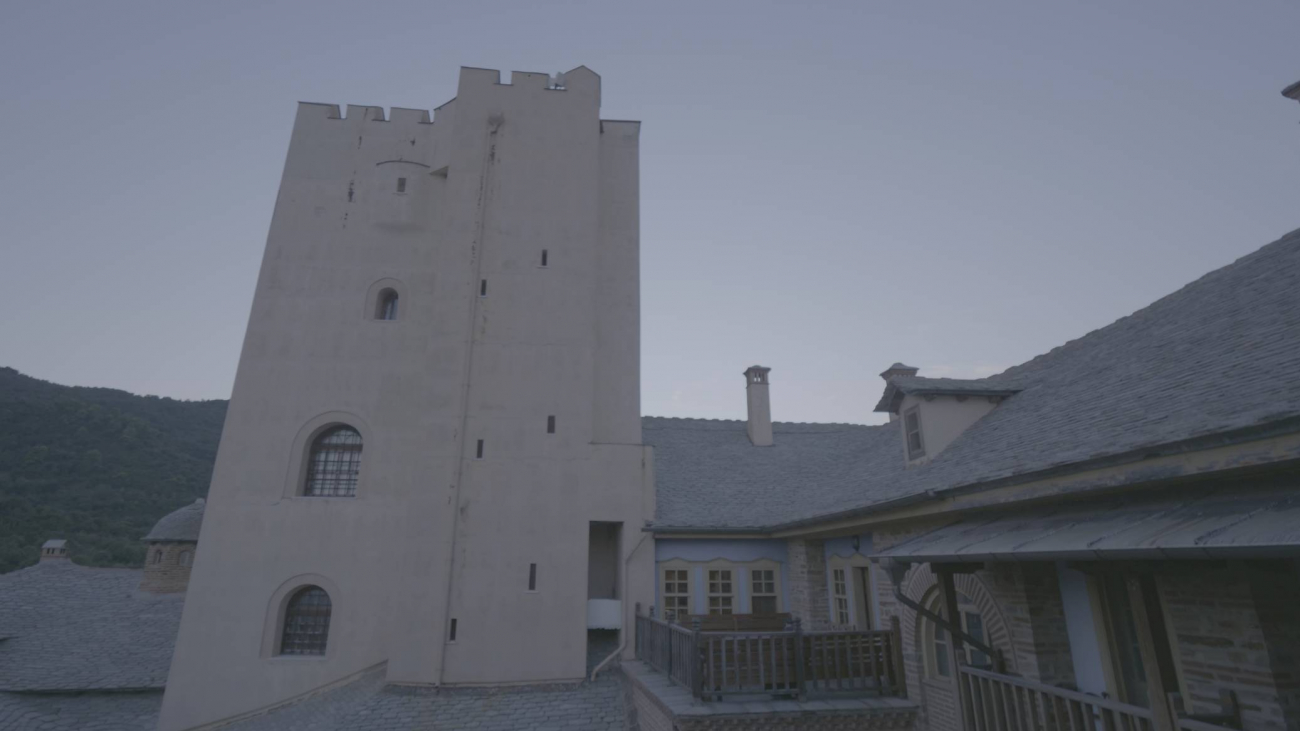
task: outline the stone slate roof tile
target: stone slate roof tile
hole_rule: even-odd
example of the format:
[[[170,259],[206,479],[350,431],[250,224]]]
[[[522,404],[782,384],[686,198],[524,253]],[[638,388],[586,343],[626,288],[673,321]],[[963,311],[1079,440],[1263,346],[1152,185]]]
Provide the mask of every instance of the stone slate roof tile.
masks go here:
[[[644,418],[645,443],[654,445],[658,504],[656,527],[762,529],[881,505],[891,500],[1020,476],[1203,437],[1300,418],[1300,233],[1299,229],[1124,318],[997,375],[970,383],[1019,390],[962,434],[930,463],[904,470],[901,436],[896,426],[803,425],[784,435],[777,426],[774,447],[752,448],[745,436],[744,423]]]
[[[183,595],[155,595],[137,591],[143,571],[131,569],[88,568],[61,558],[0,575],[0,637],[8,638],[0,642],[0,691],[84,691],[160,689],[165,685],[184,599]]]
[[[143,539],[145,541],[162,541],[197,542],[205,507],[205,499],[199,498],[195,502],[176,510],[160,519]]]
[[[220,726],[223,731],[417,731],[425,729],[492,731],[621,731],[626,725],[622,684],[617,672],[604,673],[596,682],[572,686],[518,686],[486,689],[420,688],[385,685],[382,668],[368,672],[351,682],[256,716]]]

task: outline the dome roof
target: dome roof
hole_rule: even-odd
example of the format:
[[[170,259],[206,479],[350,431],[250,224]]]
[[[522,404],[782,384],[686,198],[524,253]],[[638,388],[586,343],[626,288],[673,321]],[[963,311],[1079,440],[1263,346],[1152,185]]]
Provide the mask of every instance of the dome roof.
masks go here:
[[[199,498],[193,503],[177,510],[165,516],[157,522],[149,533],[144,537],[144,541],[174,541],[197,542],[205,506],[205,499]]]

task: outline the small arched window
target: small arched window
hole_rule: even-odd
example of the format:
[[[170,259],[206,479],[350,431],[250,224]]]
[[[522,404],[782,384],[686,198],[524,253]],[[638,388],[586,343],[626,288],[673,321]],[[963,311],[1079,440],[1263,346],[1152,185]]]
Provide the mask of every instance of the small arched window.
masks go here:
[[[950,632],[931,621],[925,619],[926,665],[927,676],[933,678],[951,678],[950,658],[949,651],[951,641]],[[958,591],[958,613],[963,631],[968,635],[988,645],[984,619],[979,609],[969,597]],[[991,661],[987,654],[973,647],[967,643],[963,643],[961,660],[964,664],[981,669],[991,669]],[[929,609],[937,614],[944,615],[941,595],[937,592],[929,604]]]
[[[193,552],[189,551],[182,551],[178,558],[179,565],[183,567],[188,567],[192,564]]]
[[[324,655],[326,650],[332,607],[331,601],[328,594],[318,586],[306,586],[295,592],[290,598],[285,607],[283,628],[281,633],[279,655]]]
[[[152,554],[151,563],[158,564],[162,562],[163,553],[161,549],[155,549]]]
[[[308,463],[304,494],[308,496],[339,497],[351,497],[355,495],[358,480],[363,445],[361,435],[354,428],[344,425],[338,425],[323,431],[312,443]]]
[[[382,289],[377,298],[374,317],[378,320],[396,320],[398,316],[398,307],[399,297],[397,292],[390,288]]]

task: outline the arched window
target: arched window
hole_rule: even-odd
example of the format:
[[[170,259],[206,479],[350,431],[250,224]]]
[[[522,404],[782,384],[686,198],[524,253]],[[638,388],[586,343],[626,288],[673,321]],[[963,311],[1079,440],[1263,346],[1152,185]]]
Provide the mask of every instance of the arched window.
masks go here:
[[[163,553],[161,549],[155,549],[152,554],[151,563],[158,564],[162,562]]]
[[[279,654],[284,655],[324,655],[326,650],[332,607],[329,595],[318,586],[306,586],[295,592],[286,604]]]
[[[947,678],[951,676],[949,657],[951,639],[949,631],[931,621],[925,619],[924,638],[926,649],[926,676],[933,678]],[[988,645],[984,618],[972,600],[963,593],[958,592],[958,611],[962,628],[966,634]],[[988,670],[991,666],[991,660],[986,653],[971,646],[967,643],[962,643],[962,661],[967,665]],[[936,592],[934,596],[928,603],[928,608],[937,614],[944,615],[941,593]]]
[[[192,564],[193,552],[189,551],[182,551],[178,557],[179,565],[183,567],[188,567]]]
[[[390,288],[382,289],[376,301],[375,315],[373,316],[378,320],[396,320],[398,316],[398,305],[399,297],[397,292]]]
[[[361,434],[350,426],[339,425],[323,431],[312,443],[308,462],[304,493],[308,496],[341,497],[350,497],[355,495],[361,462],[362,444]]]

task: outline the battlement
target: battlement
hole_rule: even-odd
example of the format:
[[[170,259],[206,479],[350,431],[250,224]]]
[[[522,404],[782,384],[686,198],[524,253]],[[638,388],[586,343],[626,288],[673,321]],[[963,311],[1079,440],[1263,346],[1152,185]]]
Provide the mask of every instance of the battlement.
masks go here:
[[[579,66],[569,71],[554,75],[542,72],[512,71],[509,82],[502,83],[500,70],[461,67],[458,83],[458,97],[473,89],[485,87],[510,87],[531,92],[550,92],[571,93],[584,96],[591,95],[600,106],[600,76],[584,66]],[[435,123],[438,111],[447,108],[455,102],[454,98],[432,110],[392,107],[386,116],[384,107],[378,106],[349,104],[343,107],[338,104],[299,102],[298,115],[300,119],[315,117],[334,120],[360,120],[364,122],[396,123],[406,125]]]

